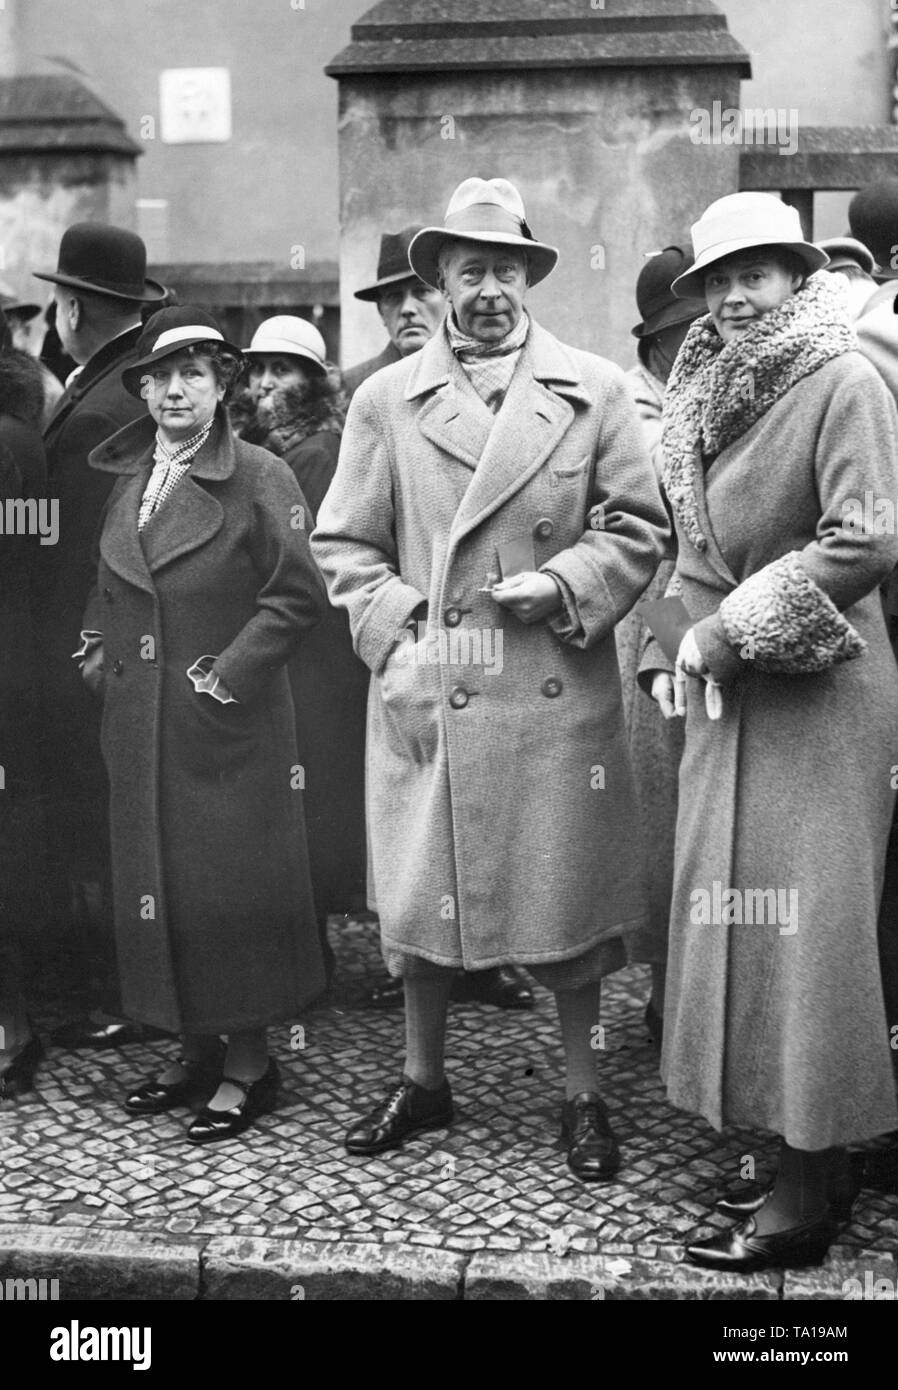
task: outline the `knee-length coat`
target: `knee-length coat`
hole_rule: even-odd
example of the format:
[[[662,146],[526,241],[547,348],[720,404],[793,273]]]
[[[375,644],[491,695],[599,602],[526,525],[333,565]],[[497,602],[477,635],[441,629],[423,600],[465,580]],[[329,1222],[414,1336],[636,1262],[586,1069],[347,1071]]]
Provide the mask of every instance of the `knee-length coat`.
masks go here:
[[[138,534],[138,509],[152,466],[155,425],[149,417],[124,428],[91,454],[91,467],[117,475],[100,535],[97,585],[85,615],[85,628],[103,633],[105,685],[101,737],[110,783],[114,914],[123,1003],[126,1015],[174,1032],[219,1033],[258,1027],[289,1017],[324,986],[309,880],[288,661],[323,611],[325,588],[309,551],[305,502],[288,466],[265,450],[236,439],[221,409],[216,425],[174,493]],[[223,704],[195,689],[186,671],[204,655],[216,656],[215,669],[238,702]]]
[[[701,681],[688,680],[685,752],[681,769],[662,1066],[671,1101],[713,1123],[751,1126],[780,1134],[794,1147],[815,1150],[873,1136],[896,1127],[895,1094],[877,954],[876,922],[893,801],[893,767],[898,764],[898,671],[889,645],[877,586],[898,562],[898,536],[844,527],[847,504],[868,494],[898,502],[898,416],[877,374],[857,352],[845,352],[803,378],[713,460],[705,474],[698,465],[675,499],[679,575],[702,655],[723,686],[723,716],[715,723],[706,714]],[[838,626],[830,601],[867,644],[863,655],[809,675],[769,668],[805,642],[816,618]],[[655,650],[644,658],[643,684],[665,660]],[[770,626],[779,624],[770,655]]]
[[[637,600],[655,571],[669,526],[623,373],[602,359],[564,346],[533,323],[502,408],[493,417],[450,351],[444,327],[420,352],[376,374],[360,387],[350,406],[336,476],[320,510],[312,544],[335,604],[348,609],[356,650],[374,674],[368,712],[367,793],[371,870],[385,946],[449,966],[480,969],[501,962],[539,963],[575,958],[595,944],[645,922],[642,861],[613,633],[614,625]],[[533,544],[535,564],[558,576],[566,610],[528,627],[482,591],[497,568],[497,544],[522,537]],[[427,626],[413,652],[403,626],[427,603]]]

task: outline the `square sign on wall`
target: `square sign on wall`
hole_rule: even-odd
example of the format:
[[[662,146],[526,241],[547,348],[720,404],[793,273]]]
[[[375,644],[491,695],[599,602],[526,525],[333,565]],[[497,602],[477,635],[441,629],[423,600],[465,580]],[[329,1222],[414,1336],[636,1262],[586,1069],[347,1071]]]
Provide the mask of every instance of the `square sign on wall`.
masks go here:
[[[168,69],[160,72],[160,96],[161,140],[166,143],[226,142],[231,138],[231,99],[229,70],[224,68],[204,68],[200,69]]]

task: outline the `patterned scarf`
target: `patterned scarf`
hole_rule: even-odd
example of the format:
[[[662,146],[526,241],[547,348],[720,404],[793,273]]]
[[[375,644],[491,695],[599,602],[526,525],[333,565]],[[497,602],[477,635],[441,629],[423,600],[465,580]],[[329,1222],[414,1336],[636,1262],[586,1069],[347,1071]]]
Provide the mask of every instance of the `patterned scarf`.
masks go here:
[[[167,444],[157,432],[154,454],[154,466],[151,472],[141,501],[138,518],[138,532],[142,531],[150,517],[162,506],[186,474],[194,457],[206,441],[214,422],[214,415],[197,434],[174,446]]]
[[[461,364],[475,389],[494,414],[501,408],[528,334],[530,322],[529,316],[524,310],[518,323],[503,339],[493,343],[485,343],[464,334],[457,326],[453,310],[447,317],[446,322],[450,348]]]
[[[708,314],[693,323],[678,355],[668,383],[663,414],[663,483],[671,504],[692,544],[701,552],[708,547],[699,522],[696,483],[703,467],[734,441],[742,436],[798,383],[834,358],[859,348],[849,321],[848,294],[841,276],[822,271],[810,275],[803,287],[744,331],[737,339],[725,345]]]

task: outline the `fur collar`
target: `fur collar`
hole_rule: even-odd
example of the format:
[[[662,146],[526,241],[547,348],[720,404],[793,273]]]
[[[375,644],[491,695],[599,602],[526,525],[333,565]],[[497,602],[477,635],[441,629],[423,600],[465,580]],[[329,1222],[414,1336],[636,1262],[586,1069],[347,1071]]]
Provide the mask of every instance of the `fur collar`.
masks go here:
[[[708,547],[699,522],[696,488],[704,464],[743,435],[800,381],[836,357],[859,348],[848,318],[848,296],[841,277],[824,271],[812,274],[801,288],[776,309],[768,312],[736,341],[724,345],[708,314],[694,322],[678,355],[667,387],[663,420],[663,481],[671,504],[689,540],[701,552]]]

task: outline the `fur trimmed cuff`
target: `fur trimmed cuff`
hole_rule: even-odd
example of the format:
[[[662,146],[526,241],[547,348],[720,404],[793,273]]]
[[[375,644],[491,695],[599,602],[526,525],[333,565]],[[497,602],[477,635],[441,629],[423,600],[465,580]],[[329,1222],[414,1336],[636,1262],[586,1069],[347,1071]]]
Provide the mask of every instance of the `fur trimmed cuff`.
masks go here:
[[[821,588],[811,580],[801,565],[799,551],[793,551],[766,566],[744,582],[721,602],[719,613],[729,644],[739,649],[742,660],[754,660],[760,670],[785,674],[811,674],[865,654],[866,644]]]

